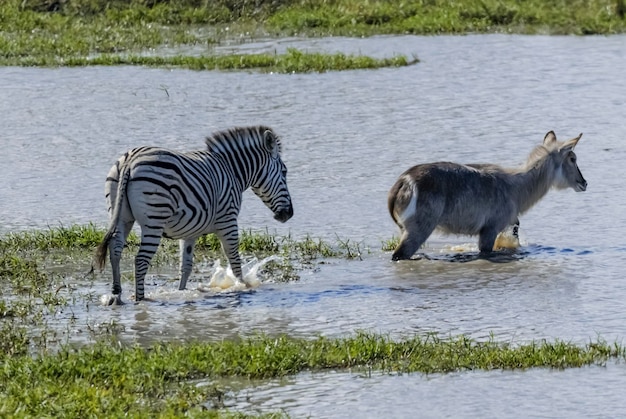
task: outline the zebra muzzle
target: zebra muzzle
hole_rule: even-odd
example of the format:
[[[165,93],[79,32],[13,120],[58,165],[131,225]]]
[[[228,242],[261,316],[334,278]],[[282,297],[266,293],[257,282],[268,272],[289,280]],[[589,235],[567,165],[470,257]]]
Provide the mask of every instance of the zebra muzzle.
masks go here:
[[[288,208],[284,208],[274,213],[274,219],[282,223],[283,223],[290,219],[293,215],[293,208],[294,207],[290,206]]]

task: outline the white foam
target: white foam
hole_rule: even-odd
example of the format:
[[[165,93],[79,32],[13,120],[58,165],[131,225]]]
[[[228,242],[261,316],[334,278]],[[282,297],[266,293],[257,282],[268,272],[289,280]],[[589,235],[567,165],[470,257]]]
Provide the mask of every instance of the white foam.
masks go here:
[[[259,269],[269,262],[280,259],[276,256],[271,256],[264,259],[259,262],[256,258],[242,265],[243,282],[239,281],[234,275],[230,266],[222,267],[219,259],[214,262],[213,269],[213,273],[207,286],[201,283],[198,286],[198,290],[205,291],[221,292],[226,291],[237,291],[257,287],[261,284],[261,280],[258,276]]]

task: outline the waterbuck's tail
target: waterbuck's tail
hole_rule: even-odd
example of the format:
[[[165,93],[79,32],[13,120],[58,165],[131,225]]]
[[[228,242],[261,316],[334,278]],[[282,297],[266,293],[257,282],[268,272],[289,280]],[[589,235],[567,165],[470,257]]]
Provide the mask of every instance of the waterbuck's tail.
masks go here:
[[[127,199],[126,192],[128,182],[130,175],[130,164],[124,164],[120,169],[118,186],[116,198],[112,210],[112,214],[109,228],[102,241],[98,246],[96,250],[95,259],[96,263],[100,270],[104,269],[106,263],[106,259],[110,241],[115,235],[118,229],[118,224],[122,206]]]
[[[398,214],[403,212],[410,204],[411,200],[417,193],[414,182],[409,177],[409,175],[405,174],[400,176],[394,185],[393,185],[388,194],[388,209],[392,218],[396,224],[400,224],[401,220],[398,219]]]

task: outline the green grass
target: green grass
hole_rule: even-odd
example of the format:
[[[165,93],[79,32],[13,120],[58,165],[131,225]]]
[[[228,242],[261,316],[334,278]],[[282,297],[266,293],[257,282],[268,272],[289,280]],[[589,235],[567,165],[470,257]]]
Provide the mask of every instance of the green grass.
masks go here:
[[[365,2],[354,0],[327,2],[310,0],[302,2],[295,2],[279,10],[268,18],[267,23],[270,27],[293,34],[297,33],[346,35],[359,36],[377,34],[406,34],[481,33],[503,32],[510,33],[597,34],[623,33],[626,29],[623,0],[564,1],[560,0],[468,0],[461,2],[446,0],[419,0],[396,2],[382,0]]]
[[[7,234],[0,238],[0,251],[42,251],[63,250],[92,249],[100,243],[104,236],[105,230],[97,227],[93,224],[86,225],[78,225],[51,227],[45,230],[33,230]],[[128,243],[134,245],[139,245],[139,240],[137,236],[134,232],[129,236]]]
[[[381,249],[384,251],[392,251],[396,249],[400,242],[400,238],[395,236],[393,236],[393,237],[387,240],[382,242]]]
[[[43,230],[33,230],[11,233],[0,237],[0,256],[4,255],[1,263],[10,263],[13,257],[37,254],[44,255],[55,252],[69,254],[75,252],[77,256],[85,256],[81,251],[93,251],[104,237],[106,230],[91,224],[53,227]],[[296,239],[290,236],[279,236],[270,234],[267,230],[263,231],[241,230],[239,252],[260,257],[265,257],[277,254],[300,259],[311,260],[322,258],[339,257],[353,258],[358,251],[358,244],[350,244],[349,240],[342,240],[338,237],[336,244],[306,236],[302,239]],[[196,243],[196,253],[207,256],[218,256],[221,251],[221,244],[215,235],[211,234],[201,237]],[[162,239],[159,251],[165,257],[169,256],[178,257],[178,240]],[[133,230],[129,236],[127,243],[128,248],[123,254],[136,252],[139,244],[139,238]],[[0,274],[3,272],[0,263]]]
[[[262,336],[239,341],[176,343],[159,344],[148,348],[124,347],[102,343],[78,349],[66,348],[57,353],[38,357],[1,355],[3,367],[0,371],[0,416],[20,411],[24,416],[47,416],[84,417],[88,416],[173,417],[188,415],[195,417],[207,417],[200,406],[213,398],[221,398],[223,391],[211,384],[210,380],[221,377],[273,378],[295,374],[304,371],[338,370],[362,367],[388,372],[444,373],[453,371],[543,368],[559,369],[604,364],[610,359],[623,360],[626,354],[622,346],[599,341],[580,346],[561,341],[542,341],[517,346],[488,340],[481,342],[462,336],[444,339],[431,335],[395,340],[377,334],[359,333],[351,337],[333,339],[321,337],[309,340],[280,336],[276,337]],[[202,380],[208,385],[193,385]]]
[[[216,56],[184,56],[180,55],[164,57],[155,56],[117,55],[108,54],[88,57],[28,56],[5,60],[5,64],[24,66],[40,66],[55,67],[62,66],[73,67],[77,66],[118,65],[137,65],[149,67],[160,67],[181,68],[195,70],[256,70],[264,72],[283,73],[298,73],[338,71],[361,69],[373,69],[385,67],[399,67],[411,65],[418,62],[417,58],[409,59],[404,56],[378,59],[365,56],[349,55],[338,53],[334,54],[308,53],[291,48],[285,54],[255,54]]]

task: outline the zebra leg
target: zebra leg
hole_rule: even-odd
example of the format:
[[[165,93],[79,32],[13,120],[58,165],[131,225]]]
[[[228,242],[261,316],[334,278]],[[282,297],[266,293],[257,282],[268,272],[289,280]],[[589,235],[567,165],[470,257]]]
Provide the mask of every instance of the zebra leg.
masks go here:
[[[139,250],[135,258],[135,286],[136,290],[135,295],[135,300],[140,301],[144,299],[144,283],[146,274],[151,261],[159,246],[163,229],[156,227],[142,226],[141,237],[141,242]]]
[[[245,283],[243,280],[241,265],[241,261],[239,253],[239,242],[238,227],[236,222],[229,228],[216,231],[216,234],[220,240],[223,249],[228,259],[232,271],[237,280]]]
[[[129,234],[132,228],[134,221],[127,222],[119,223],[117,231],[109,244],[109,249],[110,261],[112,269],[113,280],[112,295],[108,302],[108,305],[118,304],[119,305],[123,304],[121,297],[122,288],[121,287],[121,281],[120,262],[123,249]]]
[[[193,257],[194,249],[197,237],[191,238],[183,239],[179,241],[180,251],[180,272],[181,276],[180,281],[179,290],[185,290],[187,281],[191,273],[193,265]]]

